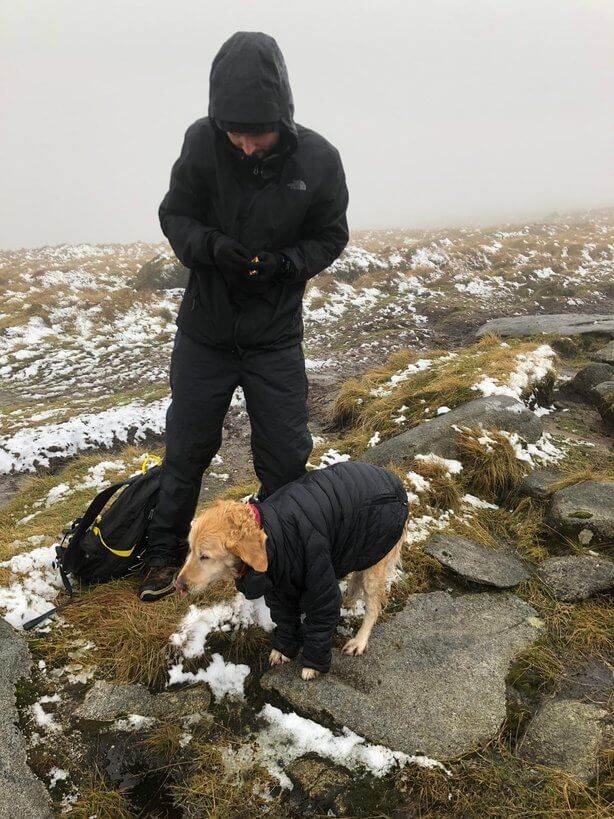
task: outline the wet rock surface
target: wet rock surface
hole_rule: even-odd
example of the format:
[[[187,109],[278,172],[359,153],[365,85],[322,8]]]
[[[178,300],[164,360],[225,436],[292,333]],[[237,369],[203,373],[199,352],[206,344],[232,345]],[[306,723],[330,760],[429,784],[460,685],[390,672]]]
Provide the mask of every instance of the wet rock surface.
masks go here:
[[[559,535],[577,537],[581,545],[597,545],[614,542],[614,482],[584,481],[553,493],[548,516],[548,523]]]
[[[594,361],[606,363],[614,366],[614,340],[595,352],[590,356]]]
[[[614,587],[614,561],[598,558],[587,555],[571,555],[551,558],[541,563],[538,569],[538,575],[558,600],[565,602],[573,602],[585,599],[597,593],[610,590]]]
[[[143,685],[112,684],[105,681],[96,681],[87,694],[82,704],[75,709],[74,714],[79,719],[101,722],[114,720],[132,714],[154,718],[178,718],[207,711],[211,698],[208,688],[204,685],[199,685],[173,692],[165,692],[154,695]]]
[[[0,807],[0,819],[44,819],[51,817],[50,802],[46,789],[28,766],[26,759],[26,742],[17,726],[18,718],[15,700],[15,684],[20,678],[28,677],[31,665],[31,657],[25,641],[7,622],[0,618]]]
[[[465,538],[451,535],[435,535],[424,547],[425,552],[436,559],[443,565],[457,574],[470,581],[500,588],[511,588],[526,579],[530,573],[520,559],[506,552],[483,546]]]
[[[408,754],[421,753],[440,759],[450,758],[473,750],[496,733],[506,715],[505,678],[512,660],[541,634],[542,624],[532,607],[509,593],[469,594],[455,598],[445,592],[413,595],[400,613],[374,628],[367,653],[359,657],[347,657],[334,648],[331,672],[308,684],[302,681],[297,663],[290,663],[267,672],[261,680],[264,689],[281,697],[295,709],[316,720],[324,719],[345,726],[371,741]]]
[[[595,392],[595,388],[600,384],[614,379],[614,367],[604,363],[592,363],[578,371],[570,383],[570,388],[578,394],[590,401],[594,403],[600,400],[599,394]]]
[[[543,430],[540,419],[518,400],[507,395],[495,395],[478,399],[462,405],[445,414],[429,420],[405,432],[366,450],[364,460],[384,466],[390,462],[398,463],[417,454],[433,453],[442,457],[451,458],[457,457],[457,443],[459,436],[456,426],[492,428],[517,433],[528,442],[533,443],[539,439]]]
[[[562,474],[559,470],[552,468],[547,468],[543,469],[538,469],[526,475],[519,487],[519,493],[538,499],[545,499],[550,497],[554,493],[553,486],[561,479]]]
[[[519,755],[532,762],[560,770],[586,782],[590,781],[597,773],[597,755],[605,737],[606,727],[604,720],[607,715],[607,711],[595,705],[574,700],[547,701],[530,722],[519,749]]]
[[[590,333],[599,333],[609,337],[614,337],[614,314],[573,314],[532,315],[504,317],[491,320],[482,325],[476,333],[479,338],[491,332],[503,337],[516,336],[530,336],[538,334],[579,335]]]

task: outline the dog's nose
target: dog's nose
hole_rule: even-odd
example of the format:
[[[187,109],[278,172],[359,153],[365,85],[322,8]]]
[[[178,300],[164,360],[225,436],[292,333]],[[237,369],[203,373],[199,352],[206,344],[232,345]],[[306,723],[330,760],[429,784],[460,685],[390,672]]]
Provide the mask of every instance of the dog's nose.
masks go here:
[[[180,594],[188,594],[188,585],[178,576],[175,581],[175,587],[176,591]]]

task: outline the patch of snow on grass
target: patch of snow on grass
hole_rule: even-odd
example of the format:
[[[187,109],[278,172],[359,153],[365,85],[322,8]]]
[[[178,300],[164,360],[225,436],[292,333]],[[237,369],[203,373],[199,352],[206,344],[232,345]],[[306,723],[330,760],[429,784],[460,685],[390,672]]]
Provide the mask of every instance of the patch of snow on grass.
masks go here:
[[[475,508],[484,509],[498,509],[499,507],[495,504],[485,501],[471,494],[465,494],[462,498],[463,502]]]
[[[22,576],[7,587],[0,587],[0,608],[5,610],[4,619],[16,629],[22,628],[25,622],[47,611],[51,606],[59,590],[63,587],[59,574],[52,565],[55,559],[55,544],[48,547],[42,547],[31,551],[16,555],[7,561],[0,563],[0,568],[8,568],[12,573]]]
[[[332,448],[321,454],[319,464],[314,467],[316,469],[321,469],[336,463],[349,461],[352,457],[348,454],[342,453]]]
[[[179,631],[171,635],[170,640],[171,644],[180,649],[183,656],[188,659],[203,655],[209,634],[215,632],[227,632],[253,625],[258,625],[266,631],[271,631],[274,627],[269,610],[263,598],[249,600],[239,593],[230,602],[217,604],[204,609],[192,604],[180,624]]]
[[[258,734],[256,754],[260,761],[280,783],[282,788],[291,789],[292,783],[280,764],[281,759],[285,766],[306,753],[314,753],[352,770],[365,770],[378,778],[385,776],[392,770],[410,764],[428,768],[438,768],[448,773],[447,769],[438,761],[422,755],[409,755],[388,749],[384,746],[367,743],[364,738],[344,727],[339,735],[311,720],[301,717],[295,713],[286,713],[266,703],[257,716],[264,722],[265,726]]]
[[[204,682],[211,688],[214,698],[218,702],[226,696],[244,699],[244,687],[245,681],[250,672],[250,666],[243,664],[235,664],[231,662],[226,662],[219,653],[214,653],[210,665],[205,669],[200,669],[196,672],[184,672],[182,662],[173,665],[169,670],[169,679],[166,687],[185,682],[191,683]]]
[[[463,469],[462,464],[460,461],[452,459],[447,459],[439,456],[433,453],[429,453],[427,454],[417,454],[415,457],[416,460],[421,460],[425,462],[438,465],[444,468],[449,476],[450,475],[459,474]]]
[[[125,443],[143,440],[149,434],[160,434],[164,431],[169,397],[148,403],[136,401],[95,413],[86,413],[61,423],[22,429],[10,437],[0,438],[0,474],[6,474],[15,471],[35,472],[38,466],[49,466],[50,458],[70,457],[83,450],[115,445],[119,440]]]
[[[472,390],[481,392],[483,396],[500,395],[507,395],[514,398],[519,399],[528,387],[543,380],[553,369],[553,361],[556,355],[555,351],[548,345],[544,344],[527,354],[519,354],[516,358],[516,368],[510,373],[506,384],[502,384],[496,379],[485,375],[480,382],[472,385]]]

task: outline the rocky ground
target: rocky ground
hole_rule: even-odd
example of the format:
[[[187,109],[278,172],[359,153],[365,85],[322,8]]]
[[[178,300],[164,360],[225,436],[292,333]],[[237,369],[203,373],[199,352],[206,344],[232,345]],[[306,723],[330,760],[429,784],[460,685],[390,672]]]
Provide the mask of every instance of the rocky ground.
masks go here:
[[[425,233],[386,231],[358,234],[342,258],[310,284],[306,297],[306,345],[315,469],[348,457],[367,459],[396,470],[406,483],[412,520],[400,571],[392,584],[389,603],[363,658],[345,657],[338,648],[360,621],[361,601],[342,611],[331,673],[312,684],[302,683],[295,664],[266,670],[268,610],[225,587],[188,603],[171,597],[149,608],[135,600],[136,577],[80,592],[80,600],[43,628],[24,634],[22,623],[63,597],[51,559],[60,533],[100,488],[141,468],[146,453],[163,454],[164,417],[169,400],[167,370],[177,308],[186,274],[160,245],[58,247],[0,253],[0,275],[5,295],[0,322],[0,607],[3,611],[0,749],[0,816],[276,816],[436,817],[607,816],[610,808],[612,645],[614,482],[611,441],[614,391],[613,216],[603,212],[523,226]],[[202,502],[218,495],[241,497],[257,485],[249,461],[249,427],[240,389],[227,419],[222,450],[203,478]]]

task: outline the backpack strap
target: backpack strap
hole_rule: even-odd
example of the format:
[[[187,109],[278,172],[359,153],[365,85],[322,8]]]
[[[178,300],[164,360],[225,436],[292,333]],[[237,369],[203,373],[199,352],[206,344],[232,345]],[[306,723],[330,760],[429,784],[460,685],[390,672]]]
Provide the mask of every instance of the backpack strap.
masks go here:
[[[103,490],[94,498],[81,518],[76,519],[72,528],[65,532],[62,542],[70,534],[68,549],[72,543],[77,543],[97,517],[113,494],[123,486],[132,482],[137,476],[111,485]],[[62,610],[75,601],[73,597],[73,589],[63,564],[64,560],[60,545],[57,549],[57,561],[60,575],[66,591],[71,599],[30,620],[23,624],[23,630],[28,631],[34,628],[51,616]]]
[[[111,496],[123,486],[132,482],[132,478],[111,485],[100,492],[92,501],[82,517],[78,519],[78,524],[73,534],[71,534],[69,545],[74,542],[78,542],[93,522],[104,507]]]

